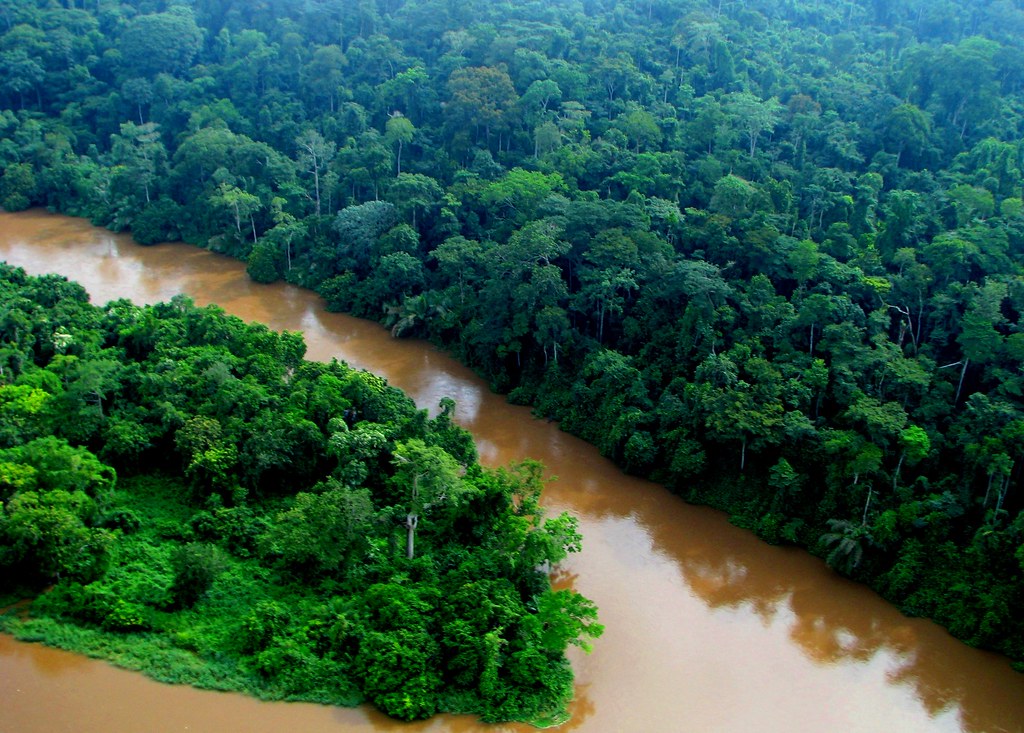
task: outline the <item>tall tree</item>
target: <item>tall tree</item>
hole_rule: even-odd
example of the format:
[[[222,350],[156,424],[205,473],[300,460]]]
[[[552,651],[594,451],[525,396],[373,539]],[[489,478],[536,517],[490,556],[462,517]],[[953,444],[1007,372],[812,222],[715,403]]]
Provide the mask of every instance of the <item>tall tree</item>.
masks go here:
[[[407,531],[407,558],[412,559],[415,555],[415,536],[422,516],[456,506],[465,499],[472,487],[462,479],[462,469],[453,457],[440,448],[426,445],[421,439],[414,438],[397,444],[393,454],[393,463],[395,470],[393,481],[402,495],[405,512],[404,525]]]
[[[322,213],[321,204],[321,195],[322,177],[333,159],[336,152],[336,145],[332,142],[327,140],[318,132],[314,130],[307,130],[295,140],[299,156],[300,169],[313,176],[313,193],[306,196],[314,203],[314,215],[320,217]]]

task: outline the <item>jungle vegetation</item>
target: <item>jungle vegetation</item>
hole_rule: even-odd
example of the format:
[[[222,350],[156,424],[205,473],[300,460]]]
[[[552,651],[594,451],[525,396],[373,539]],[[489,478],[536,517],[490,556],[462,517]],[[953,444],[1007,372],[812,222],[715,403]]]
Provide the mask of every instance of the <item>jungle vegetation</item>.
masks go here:
[[[552,0],[516,3],[436,0],[289,1],[175,0],[0,2],[0,202],[7,209],[44,206],[131,233],[143,244],[177,238],[242,258],[258,282],[280,279],[316,289],[332,308],[383,321],[398,335],[429,337],[479,372],[495,387],[593,443],[627,470],[659,481],[688,500],[716,505],[769,542],[798,543],[914,614],[934,618],[963,640],[1024,660],[1024,496],[1022,492],[1024,311],[1024,5],[1018,0],[748,0]]]
[[[434,419],[380,378],[339,363],[305,362],[302,336],[246,324],[213,306],[198,308],[181,295],[169,303],[141,308],[123,300],[93,307],[82,287],[54,275],[36,279],[4,264],[0,269],[0,296],[6,321],[0,408],[0,590],[12,594],[44,588],[25,619],[9,614],[3,627],[21,636],[114,660],[163,680],[284,699],[351,705],[368,700],[389,715],[408,721],[444,711],[476,714],[486,720],[560,721],[573,694],[573,674],[564,650],[601,634],[593,604],[570,589],[552,590],[549,570],[581,543],[574,517],[544,517],[539,502],[544,469],[533,461],[493,470],[480,467],[471,435],[451,422],[455,404],[447,399]]]

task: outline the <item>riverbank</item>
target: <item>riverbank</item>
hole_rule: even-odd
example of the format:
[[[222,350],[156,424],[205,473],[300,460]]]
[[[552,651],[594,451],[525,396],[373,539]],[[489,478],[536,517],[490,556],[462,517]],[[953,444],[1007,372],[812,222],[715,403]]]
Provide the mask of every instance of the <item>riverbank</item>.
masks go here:
[[[659,487],[622,474],[592,448],[494,395],[469,372],[421,341],[395,340],[380,326],[323,311],[320,299],[281,284],[263,286],[248,282],[241,264],[182,244],[144,248],[81,221],[35,211],[0,217],[0,257],[38,273],[60,268],[83,282],[97,303],[128,296],[139,302],[162,302],[183,291],[202,303],[215,301],[240,317],[304,333],[311,359],[338,358],[381,374],[426,408],[451,395],[459,404],[455,418],[474,433],[483,463],[497,465],[531,456],[544,462],[559,479],[548,487],[545,500],[552,512],[570,510],[579,517],[587,545],[565,565],[565,578],[599,605],[607,630],[591,657],[573,658],[578,680],[571,729],[585,731],[658,729],[670,720],[717,733],[837,729],[868,733],[889,727],[910,732],[1016,730],[1024,716],[1024,685],[1003,658],[966,648],[932,623],[904,617],[866,588],[844,581],[802,551],[769,546],[728,524],[720,513],[685,504]],[[13,719],[36,721],[38,732],[57,728],[56,716],[72,711],[84,722],[106,714],[87,705],[96,700],[113,716],[127,703],[106,686],[106,672],[83,662],[74,703],[59,684],[46,687],[46,657],[34,663],[34,647],[20,647],[16,655],[0,660],[0,673],[35,679],[32,699],[10,697],[24,705]],[[288,718],[290,727],[321,731],[320,713],[302,707],[252,708],[243,699],[221,696],[181,699],[187,693],[161,687],[137,694],[147,707],[133,709],[138,720],[179,720],[181,705],[192,706],[210,731],[263,730],[264,720]],[[337,731],[399,730],[362,709],[339,714]],[[474,725],[445,716],[419,730],[473,731]],[[117,730],[146,730],[123,722]],[[104,731],[82,724],[76,730]]]

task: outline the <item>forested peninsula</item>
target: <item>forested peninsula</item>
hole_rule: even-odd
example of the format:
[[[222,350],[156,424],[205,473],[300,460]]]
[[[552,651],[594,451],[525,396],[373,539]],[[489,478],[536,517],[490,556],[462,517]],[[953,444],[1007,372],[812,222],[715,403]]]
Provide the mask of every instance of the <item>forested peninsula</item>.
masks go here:
[[[869,584],[910,614],[934,618],[962,640],[1024,660],[1024,497],[1020,485],[1024,438],[1021,311],[1024,307],[1024,9],[1019,1],[913,0],[700,2],[685,0],[503,2],[428,0],[233,2],[229,0],[40,2],[0,2],[0,205],[9,210],[39,205],[131,233],[142,244],[180,239],[243,259],[256,281],[286,280],[318,291],[331,307],[382,321],[397,335],[426,337],[453,353],[501,391],[591,442],[628,471],[655,479],[688,500],[716,506],[769,542],[795,543],[823,556],[836,570]],[[86,401],[106,430],[116,423],[104,392]],[[18,389],[19,367],[6,350],[3,380]],[[9,309],[0,325],[7,340],[22,327]]]
[[[571,589],[553,590],[547,572],[581,544],[575,517],[545,517],[539,504],[544,469],[534,461],[494,470],[480,467],[471,435],[451,422],[454,403],[446,399],[434,419],[382,379],[342,364],[306,362],[301,335],[245,324],[214,306],[199,308],[182,296],[157,306],[137,307],[124,300],[94,307],[83,288],[58,276],[28,277],[23,271],[0,264],[0,298],[13,333],[4,338],[0,422],[0,592],[16,595],[48,585],[25,619],[14,613],[0,620],[0,628],[143,671],[158,679],[282,699],[351,705],[368,700],[390,716],[410,720],[442,712],[473,713],[489,721],[561,722],[573,693],[573,674],[564,650],[601,634],[593,604]]]

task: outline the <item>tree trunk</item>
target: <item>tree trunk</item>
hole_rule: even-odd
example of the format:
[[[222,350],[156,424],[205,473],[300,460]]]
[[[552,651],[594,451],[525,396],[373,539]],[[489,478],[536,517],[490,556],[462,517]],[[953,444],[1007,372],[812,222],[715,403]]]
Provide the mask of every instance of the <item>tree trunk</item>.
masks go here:
[[[315,212],[317,217],[320,217],[321,213],[321,197],[320,192],[319,169],[317,158],[314,155],[313,159],[314,171],[313,169],[315,188]]]
[[[415,531],[418,524],[418,515],[412,513],[408,513],[406,521],[407,535],[407,559],[414,559],[415,537]]]
[[[996,506],[996,512],[1002,511],[1002,506],[1009,486],[1010,478],[1009,472],[1001,484]]]
[[[901,468],[906,456],[906,451],[903,451],[900,456],[897,466],[894,472],[893,479],[893,491],[896,491]]]
[[[967,368],[969,364],[969,359],[964,359],[962,370],[954,400],[954,407],[959,401],[961,392]]]

